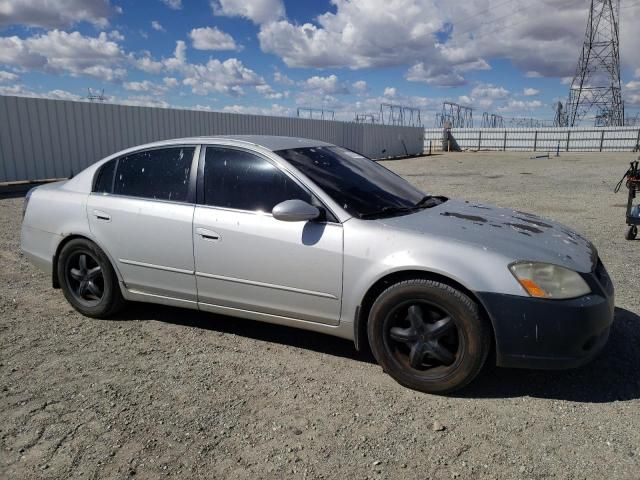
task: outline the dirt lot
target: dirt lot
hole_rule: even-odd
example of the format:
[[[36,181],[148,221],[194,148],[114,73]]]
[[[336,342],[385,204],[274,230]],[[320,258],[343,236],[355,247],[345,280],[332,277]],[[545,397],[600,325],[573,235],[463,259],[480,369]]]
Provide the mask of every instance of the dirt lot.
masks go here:
[[[486,369],[470,387],[453,397],[439,397],[413,392],[394,383],[368,356],[356,354],[350,342],[316,334],[242,320],[156,306],[133,305],[114,321],[85,319],[73,311],[44,275],[25,262],[18,252],[22,198],[0,200],[0,478],[241,478],[384,478],[563,479],[640,478],[640,309],[638,269],[640,262],[640,242],[624,241],[624,195],[611,192],[633,155],[563,155],[559,158],[528,160],[529,154],[480,154],[445,155],[388,162],[388,166],[429,192],[510,206],[557,219],[585,233],[596,244],[617,288],[616,319],[608,346],[594,363],[574,371],[556,372]],[[433,430],[436,421],[445,429]]]

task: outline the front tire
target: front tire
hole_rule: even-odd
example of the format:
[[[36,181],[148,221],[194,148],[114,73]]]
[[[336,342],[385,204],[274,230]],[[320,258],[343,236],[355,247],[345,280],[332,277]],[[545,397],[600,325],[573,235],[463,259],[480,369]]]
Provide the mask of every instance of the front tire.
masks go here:
[[[637,226],[635,225],[633,225],[628,228],[628,229],[625,236],[626,240],[635,240],[635,239],[637,235]]]
[[[77,311],[86,316],[97,318],[105,318],[111,316],[125,305],[115,272],[109,260],[102,250],[92,242],[86,239],[78,238],[70,241],[63,247],[58,257],[57,272],[59,283],[66,299]]]
[[[389,373],[397,382],[409,388],[429,393],[446,393],[462,388],[474,379],[482,369],[490,349],[491,334],[490,328],[480,315],[477,305],[465,294],[448,285],[435,281],[423,279],[415,279],[401,282],[391,286],[380,295],[373,305],[368,319],[368,338],[374,356],[385,372]]]

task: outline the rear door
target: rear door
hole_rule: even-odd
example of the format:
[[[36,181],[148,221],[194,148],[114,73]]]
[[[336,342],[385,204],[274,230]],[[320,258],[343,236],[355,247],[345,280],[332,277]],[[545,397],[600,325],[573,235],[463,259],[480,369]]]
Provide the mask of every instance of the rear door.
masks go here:
[[[137,152],[114,160],[104,165],[97,175],[93,191],[88,202],[88,214],[91,230],[97,240],[108,252],[116,263],[129,290],[145,294],[179,299],[194,303],[197,299],[193,252],[192,225],[194,209],[196,167],[192,169],[199,147],[190,145],[159,148]]]
[[[199,201],[194,213],[194,250],[199,301],[201,308],[241,315],[243,310],[334,325],[339,322],[342,292],[343,229],[341,224],[328,217],[322,221],[300,222],[287,222],[276,220],[271,214],[272,208],[281,201],[298,198],[314,204],[318,202],[309,191],[268,159],[250,151],[230,147],[208,146],[201,162],[203,167],[199,173]]]

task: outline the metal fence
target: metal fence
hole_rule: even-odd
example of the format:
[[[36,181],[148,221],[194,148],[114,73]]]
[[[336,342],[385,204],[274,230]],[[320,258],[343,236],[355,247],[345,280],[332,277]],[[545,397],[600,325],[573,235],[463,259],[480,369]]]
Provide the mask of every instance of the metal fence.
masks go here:
[[[154,141],[189,136],[247,134],[281,135],[317,139],[349,148],[375,159],[421,154],[423,150],[423,128],[389,126],[283,117],[276,117],[190,110],[156,108],[7,96],[0,96],[0,182],[30,181],[66,177],[79,171],[98,160],[125,148]]]
[[[518,151],[554,151],[558,150],[566,152],[631,151],[637,150],[640,143],[640,127],[571,128],[542,128],[532,129],[526,128],[496,129],[492,128],[482,129],[466,128],[452,129],[451,133],[461,148],[469,150]],[[430,143],[433,150],[443,150],[442,140],[443,132],[441,128],[425,129],[425,149],[428,150]]]

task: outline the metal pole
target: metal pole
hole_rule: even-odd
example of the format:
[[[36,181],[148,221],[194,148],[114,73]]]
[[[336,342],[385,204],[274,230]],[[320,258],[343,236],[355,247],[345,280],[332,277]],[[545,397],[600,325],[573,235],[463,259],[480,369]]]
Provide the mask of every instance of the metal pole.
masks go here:
[[[604,139],[605,135],[605,130],[602,130],[601,135],[599,151],[602,152],[603,148]]]
[[[566,151],[569,152],[570,135],[571,131],[569,129],[567,132],[566,149]]]
[[[481,144],[482,132],[483,131],[479,130],[478,147],[478,152],[481,148]]]
[[[537,149],[537,142],[538,132],[536,129],[534,136],[534,146],[533,151],[535,152]]]
[[[429,140],[429,157],[432,153],[432,140]]]
[[[503,152],[504,151],[506,151],[507,137],[507,132],[505,129],[504,134]]]

